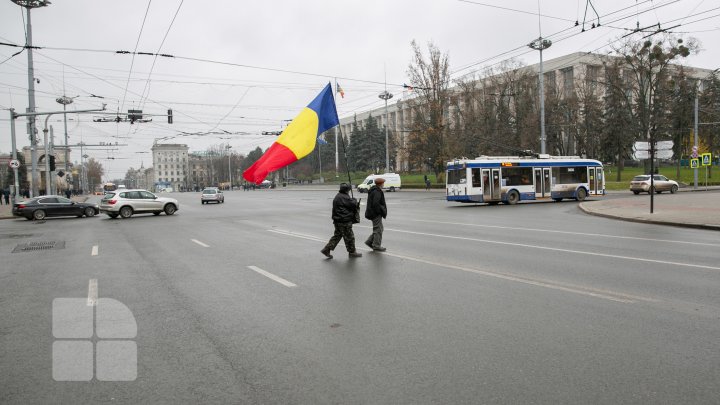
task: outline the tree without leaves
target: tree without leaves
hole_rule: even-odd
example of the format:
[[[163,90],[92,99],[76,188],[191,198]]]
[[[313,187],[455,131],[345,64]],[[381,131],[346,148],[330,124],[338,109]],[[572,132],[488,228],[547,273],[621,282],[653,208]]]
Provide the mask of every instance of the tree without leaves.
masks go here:
[[[443,55],[437,47],[431,43],[428,46],[428,55],[427,60],[416,43],[412,41],[411,45],[413,49],[413,61],[410,65],[408,71],[409,79],[418,96],[408,101],[411,111],[410,132],[408,136],[409,160],[411,167],[422,168],[428,159],[432,162],[433,170],[436,176],[440,171],[444,171],[445,163],[450,158],[459,154],[458,148],[450,144],[449,133],[444,115],[449,103],[449,89],[450,79],[448,58],[447,54]]]
[[[669,128],[667,115],[669,93],[666,86],[671,74],[671,63],[687,57],[692,53],[697,52],[698,46],[694,38],[688,41],[665,34],[656,39],[635,39],[631,35],[614,50],[619,57],[623,72],[627,74],[628,86],[632,94],[631,111],[633,122],[637,123],[634,136],[635,140],[648,140],[654,143],[657,139],[657,134]]]
[[[88,185],[91,191],[101,184],[102,184],[101,180],[103,175],[105,174],[104,169],[101,163],[93,158],[89,158],[85,163]]]

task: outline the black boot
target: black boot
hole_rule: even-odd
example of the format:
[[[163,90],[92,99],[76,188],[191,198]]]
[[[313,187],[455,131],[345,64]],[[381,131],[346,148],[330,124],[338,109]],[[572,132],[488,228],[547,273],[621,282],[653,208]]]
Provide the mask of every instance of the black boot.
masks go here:
[[[333,257],[330,253],[330,249],[327,247],[326,247],[319,251],[329,259],[332,259]]]

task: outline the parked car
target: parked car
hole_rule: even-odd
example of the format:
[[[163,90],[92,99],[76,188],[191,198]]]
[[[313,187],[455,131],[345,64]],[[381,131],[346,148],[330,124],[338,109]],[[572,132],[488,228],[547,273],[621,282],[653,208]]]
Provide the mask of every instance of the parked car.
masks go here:
[[[224,195],[220,189],[216,188],[206,188],[202,191],[201,198],[201,204],[205,204],[213,201],[217,203],[224,203]]]
[[[13,205],[12,212],[14,216],[23,217],[29,219],[41,220],[47,217],[62,216],[91,217],[99,213],[99,208],[97,204],[77,202],[71,200],[67,198],[55,195],[37,197],[24,201],[18,202]]]
[[[677,182],[662,175],[656,174],[652,178],[654,191],[659,194],[664,191],[668,191],[673,194],[678,191],[679,186]],[[630,187],[630,191],[637,195],[641,192],[652,192],[651,187],[651,179],[650,175],[638,175],[631,180]]]
[[[175,198],[159,197],[148,191],[140,189],[118,189],[118,190],[107,192],[102,199],[99,206],[100,211],[115,219],[118,215],[124,218],[128,218],[136,213],[151,213],[158,215],[163,212],[167,215],[173,215],[179,208],[179,203]]]

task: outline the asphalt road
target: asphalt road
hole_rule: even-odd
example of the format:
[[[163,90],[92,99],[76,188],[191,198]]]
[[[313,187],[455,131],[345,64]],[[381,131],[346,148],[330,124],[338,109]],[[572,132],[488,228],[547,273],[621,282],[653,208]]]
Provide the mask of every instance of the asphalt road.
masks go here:
[[[49,219],[40,223],[19,219],[0,222],[0,403],[275,403],[279,404],[562,403],[717,403],[720,393],[720,242],[717,232],[618,221],[584,214],[574,202],[486,206],[452,205],[436,192],[408,191],[386,194],[389,210],[384,237],[385,253],[369,252],[362,242],[372,230],[368,220],[354,227],[361,259],[348,259],[342,241],[328,261],[319,252],[332,233],[330,206],[335,192],[278,190],[228,191],[225,204],[201,206],[198,193],[175,193],[181,208],[175,216],[138,215],[126,220],[105,217]],[[53,299],[93,297],[89,280],[97,280],[97,297],[115,299],[128,307],[137,323],[137,378],[133,381],[55,381],[53,377]],[[17,244],[35,241],[65,241],[63,249],[11,253]],[[98,346],[98,334],[90,340]]]

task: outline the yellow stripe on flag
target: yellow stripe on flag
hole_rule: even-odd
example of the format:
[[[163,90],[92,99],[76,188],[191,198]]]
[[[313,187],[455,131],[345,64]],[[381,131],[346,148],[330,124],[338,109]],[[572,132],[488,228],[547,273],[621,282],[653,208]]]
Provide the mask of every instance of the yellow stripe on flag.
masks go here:
[[[306,107],[300,113],[288,126],[282,133],[276,142],[281,144],[291,150],[299,160],[313,151],[315,147],[319,123],[318,114],[311,109]]]

